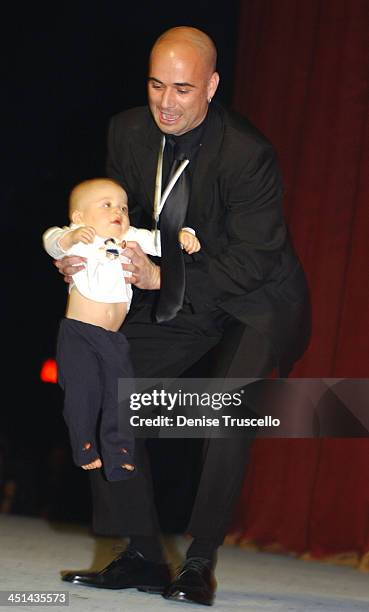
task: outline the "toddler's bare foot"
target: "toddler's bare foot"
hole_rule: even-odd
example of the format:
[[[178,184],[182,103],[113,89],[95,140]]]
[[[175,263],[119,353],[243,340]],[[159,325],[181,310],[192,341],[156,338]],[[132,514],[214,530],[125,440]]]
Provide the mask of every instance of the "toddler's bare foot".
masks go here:
[[[92,462],[81,466],[84,470],[88,470],[100,468],[102,467],[102,463],[100,458],[98,458]]]
[[[126,463],[122,465],[121,466],[121,467],[128,470],[128,471],[132,471],[136,468],[133,465]],[[121,448],[121,452],[127,454],[128,454],[128,450],[125,448]]]

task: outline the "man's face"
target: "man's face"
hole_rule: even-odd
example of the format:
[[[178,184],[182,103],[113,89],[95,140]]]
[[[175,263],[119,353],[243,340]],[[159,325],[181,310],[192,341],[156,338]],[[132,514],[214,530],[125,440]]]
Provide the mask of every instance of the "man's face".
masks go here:
[[[130,224],[129,222],[127,196],[124,190],[117,185],[109,181],[102,181],[97,184],[86,189],[81,195],[79,203],[80,209],[74,213],[73,222],[92,226],[100,237],[120,239],[128,229]]]
[[[205,118],[208,107],[208,99],[213,96],[217,87],[219,78],[217,73],[212,73],[210,68],[205,63],[200,50],[184,44],[176,44],[164,43],[154,48],[151,57],[148,80],[148,99],[151,112],[157,125],[162,132],[175,135],[181,135],[191,130],[200,124]]]

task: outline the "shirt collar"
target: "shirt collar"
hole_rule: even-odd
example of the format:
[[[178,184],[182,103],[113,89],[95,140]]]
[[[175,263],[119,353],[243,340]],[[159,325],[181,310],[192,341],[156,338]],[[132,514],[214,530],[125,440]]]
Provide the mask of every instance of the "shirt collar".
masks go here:
[[[196,153],[201,144],[207,121],[207,114],[205,118],[197,127],[181,135],[165,135],[167,143],[173,147],[175,159],[191,159]]]

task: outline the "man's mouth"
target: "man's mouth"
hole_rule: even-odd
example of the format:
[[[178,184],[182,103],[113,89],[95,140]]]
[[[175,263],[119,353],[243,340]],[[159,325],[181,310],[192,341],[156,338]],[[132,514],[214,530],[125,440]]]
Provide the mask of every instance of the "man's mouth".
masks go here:
[[[177,121],[179,119],[180,115],[176,115],[168,113],[162,112],[164,111],[159,111],[160,121],[162,122],[169,123],[173,123]]]

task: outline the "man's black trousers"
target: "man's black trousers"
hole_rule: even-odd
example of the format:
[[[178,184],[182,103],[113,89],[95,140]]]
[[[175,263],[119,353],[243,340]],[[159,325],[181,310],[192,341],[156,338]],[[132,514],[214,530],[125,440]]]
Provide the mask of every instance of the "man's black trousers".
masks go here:
[[[151,305],[142,305],[129,315],[122,328],[130,344],[132,360],[135,376],[139,378],[163,377],[174,378],[179,376],[216,346],[216,355],[212,357],[213,364],[212,377],[245,378],[259,378],[267,375],[275,365],[271,349],[267,340],[255,330],[242,324],[229,315],[218,309],[206,314],[194,314],[187,305],[172,321],[159,324],[151,322]],[[244,437],[228,438],[208,438],[204,442],[202,471],[189,525],[187,530],[193,537],[205,537],[221,543],[226,533],[242,484],[252,439]],[[135,459],[139,469],[135,478],[122,482],[108,483],[99,469],[90,472],[93,499],[94,529],[97,533],[125,536],[140,535],[156,535],[159,530],[149,464],[144,441],[136,440]]]

